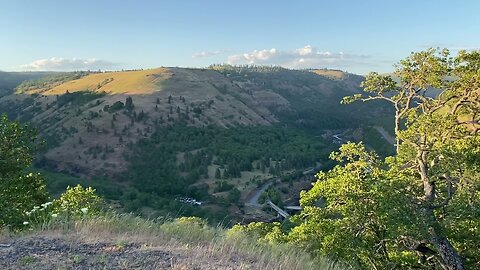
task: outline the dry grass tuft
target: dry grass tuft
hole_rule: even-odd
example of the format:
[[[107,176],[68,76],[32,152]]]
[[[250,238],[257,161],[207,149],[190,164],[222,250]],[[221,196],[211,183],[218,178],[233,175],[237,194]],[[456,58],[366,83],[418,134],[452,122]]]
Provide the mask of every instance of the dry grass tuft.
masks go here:
[[[69,222],[57,221],[41,226],[23,237],[36,237],[54,239],[61,239],[75,245],[79,244],[96,246],[103,244],[102,252],[110,254],[124,253],[134,245],[138,254],[155,254],[159,252],[169,253],[168,260],[158,261],[158,267],[150,265],[154,269],[164,269],[166,263],[170,269],[299,269],[340,269],[340,267],[323,258],[313,258],[308,254],[292,246],[281,244],[276,245],[261,243],[243,234],[225,234],[226,230],[222,228],[214,228],[196,219],[158,220],[148,220],[128,215],[111,214],[105,216]],[[121,262],[117,260],[115,267],[122,269],[134,268],[135,263],[123,258]]]

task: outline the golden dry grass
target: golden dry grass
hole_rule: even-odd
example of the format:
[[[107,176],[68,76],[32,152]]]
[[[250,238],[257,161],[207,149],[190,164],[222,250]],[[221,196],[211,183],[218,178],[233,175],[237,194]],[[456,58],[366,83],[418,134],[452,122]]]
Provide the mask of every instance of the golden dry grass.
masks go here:
[[[313,70],[312,72],[318,75],[327,77],[338,80],[343,79],[345,75],[345,73],[339,70],[334,70],[320,69],[316,69],[318,70]]]
[[[156,69],[152,69],[132,71],[97,73],[88,75],[79,79],[66,82],[42,93],[45,95],[52,95],[63,94],[67,91],[72,92],[89,90],[92,91],[103,91],[110,94],[149,94],[161,90],[161,82],[171,77],[172,73],[168,68],[158,68]]]

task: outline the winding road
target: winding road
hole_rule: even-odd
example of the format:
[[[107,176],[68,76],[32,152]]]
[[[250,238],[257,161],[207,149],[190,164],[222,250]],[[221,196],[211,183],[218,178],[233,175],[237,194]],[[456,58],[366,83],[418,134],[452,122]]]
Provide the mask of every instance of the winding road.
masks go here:
[[[257,207],[261,207],[261,204],[258,203],[259,198],[263,192],[264,192],[275,182],[276,178],[270,180],[261,186],[261,187],[254,190],[251,193],[247,198],[245,204],[245,205],[250,206]]]

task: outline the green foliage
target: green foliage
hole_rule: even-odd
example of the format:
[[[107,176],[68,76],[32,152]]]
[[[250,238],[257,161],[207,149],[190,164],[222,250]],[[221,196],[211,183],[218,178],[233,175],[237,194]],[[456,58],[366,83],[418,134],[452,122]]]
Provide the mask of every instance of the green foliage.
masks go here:
[[[259,242],[276,244],[286,242],[286,236],[283,229],[281,224],[277,222],[270,223],[260,222],[252,222],[246,225],[241,225],[237,224],[235,225],[227,231],[227,237],[235,235],[241,232],[250,237],[259,241]]]
[[[354,265],[384,269],[393,267],[387,260],[389,255],[386,251],[387,242],[382,242],[384,239],[394,237],[395,233],[389,229],[398,220],[388,220],[389,217],[401,217],[408,221],[410,216],[398,215],[405,203],[398,191],[402,191],[402,186],[385,180],[385,176],[382,170],[383,165],[374,153],[365,151],[364,145],[351,143],[341,146],[340,152],[331,154],[333,159],[346,164],[337,166],[327,173],[321,172],[317,174],[317,181],[312,189],[307,192],[302,192],[300,203],[304,209],[296,221],[300,222],[303,217],[306,221],[293,229],[288,237],[294,242],[315,253],[328,254],[334,258],[348,261]],[[391,205],[392,201],[396,202],[395,206]]]
[[[215,178],[217,179],[221,179],[222,177],[222,176],[221,172],[219,168],[218,167],[215,171]]]
[[[324,76],[320,76],[309,70],[291,70],[276,66],[264,66],[246,65],[242,66],[220,65],[213,65],[209,67],[219,72],[235,82],[246,82],[255,84],[258,88],[279,94],[288,101],[290,109],[286,109],[282,106],[273,106],[269,108],[282,123],[298,128],[308,129],[311,133],[326,129],[340,129],[356,127],[370,119],[374,121],[375,117],[389,115],[392,111],[381,102],[370,104],[357,104],[347,107],[338,106],[344,95],[362,90],[358,86],[364,78],[351,74],[345,74],[345,80],[335,80]],[[232,95],[242,101],[242,97],[238,91],[250,94],[251,90],[232,87],[225,85],[213,85],[220,93]],[[301,95],[285,85],[300,89]],[[326,86],[319,89],[319,85]]]
[[[51,218],[60,214],[72,217],[98,214],[101,206],[99,197],[94,194],[94,190],[90,188],[85,189],[80,186],[69,188],[57,199],[52,202],[47,202],[49,197],[44,184],[43,177],[38,173],[30,172],[30,168],[33,158],[33,154],[36,148],[36,133],[31,129],[16,122],[9,122],[6,116],[2,115],[0,123],[0,228],[9,227],[12,229],[21,229],[29,226],[46,222]]]
[[[36,147],[36,133],[31,129],[16,122],[11,122],[7,119],[6,115],[2,115],[0,121],[0,222],[0,228],[7,226],[14,228],[19,228],[24,220],[25,212],[29,210],[34,206],[46,202],[48,198],[43,179],[39,174],[28,172],[27,168],[31,165],[33,158],[33,154]]]
[[[239,200],[241,196],[241,192],[236,188],[234,188],[230,190],[228,194],[227,199],[230,203],[238,203]]]
[[[4,72],[0,71],[0,97],[6,95],[11,94],[18,85],[25,81],[29,81],[39,79],[49,75],[53,72]]]
[[[74,216],[95,215],[99,214],[102,208],[102,199],[95,194],[95,190],[91,187],[85,188],[79,185],[72,187],[67,187],[66,191],[57,199],[53,201],[53,211],[55,212],[66,213],[70,216]]]
[[[95,194],[95,190],[91,188],[84,188],[78,185],[72,188],[68,187],[66,191],[57,199],[52,200],[54,201],[44,203],[39,206],[35,206],[30,210],[25,212],[25,221],[23,223],[23,228],[31,228],[37,226],[48,226],[51,222],[68,224],[72,220],[76,220],[101,214],[101,212],[103,205],[103,200]]]
[[[272,201],[272,202],[281,207],[283,206],[283,203],[280,196],[280,195],[276,188],[270,187],[264,193],[263,192],[259,198],[259,203],[264,203],[268,200]]]
[[[81,106],[93,100],[95,100],[102,97],[106,95],[105,91],[101,93],[96,92],[84,91],[79,91],[71,93],[67,91],[65,94],[57,96],[57,105],[59,108],[64,106],[68,104],[70,104],[74,106]]]
[[[176,214],[180,212],[185,215],[192,214],[207,217],[210,221],[225,219],[226,211],[215,213],[196,207],[183,204],[173,200],[178,196],[192,197],[204,201],[214,200],[208,193],[208,188],[194,183],[208,174],[208,166],[214,164],[225,167],[223,175],[223,180],[215,192],[229,191],[225,203],[237,203],[239,199],[239,192],[233,188],[234,184],[228,180],[233,177],[239,177],[242,171],[249,171],[253,170],[252,162],[260,160],[267,169],[274,160],[280,172],[314,166],[316,161],[323,161],[331,150],[326,145],[316,137],[299,130],[285,129],[279,126],[238,127],[229,129],[212,126],[204,128],[196,128],[178,124],[172,126],[159,128],[149,139],[143,139],[133,146],[127,158],[130,164],[127,172],[121,176],[123,181],[131,183],[132,194],[137,194],[129,197],[125,191],[120,197],[121,203],[130,211],[136,211],[146,207],[153,208],[158,215]],[[183,162],[177,164],[177,157],[179,153],[183,154]]]
[[[394,146],[387,142],[375,128],[371,127],[368,127],[364,129],[365,133],[364,134],[364,141],[366,145],[372,147],[381,157],[385,157],[390,156],[395,154],[395,150]]]
[[[478,247],[480,216],[480,173],[480,139],[478,135],[480,74],[480,52],[460,52],[456,58],[449,57],[448,51],[429,50],[414,54],[399,64],[396,74],[401,82],[401,87],[391,78],[374,73],[369,75],[363,85],[370,97],[354,96],[343,101],[382,99],[391,102],[395,108],[395,134],[397,138],[397,155],[383,160],[360,144],[347,143],[341,147],[339,152],[330,157],[340,163],[330,171],[317,173],[317,181],[311,190],[301,193],[301,203],[303,211],[292,219],[295,225],[284,239],[308,250],[314,254],[320,254],[344,261],[355,267],[367,269],[421,268],[434,269],[475,269],[479,267]],[[442,90],[437,98],[430,97],[428,93],[434,87]],[[263,227],[265,235],[274,229]]]
[[[380,160],[375,153],[366,151],[362,144],[344,144],[338,153],[334,153],[331,157],[341,163],[330,171],[317,173],[318,180],[312,189],[301,194],[302,213],[293,220],[299,224],[291,230],[288,237],[290,241],[307,248],[317,254],[326,254],[361,268],[370,269],[415,268],[476,269],[480,260],[478,253],[480,214],[480,173],[480,139],[478,135],[480,74],[480,52],[460,52],[456,58],[449,57],[448,51],[430,50],[414,54],[399,63],[396,73],[402,84],[398,86],[391,78],[372,73],[364,81],[365,92],[372,94],[367,97],[355,96],[345,101],[381,99],[391,102],[395,108],[395,131],[397,139],[397,156]],[[441,89],[437,99],[427,95],[433,88]]]
[[[120,101],[116,101],[112,106],[106,105],[105,106],[104,111],[109,111],[107,112],[113,113],[124,108],[124,103]]]
[[[131,112],[134,108],[133,100],[132,97],[127,97],[126,100],[125,105],[125,109],[129,112]]]
[[[137,185],[138,189],[148,192],[153,192],[159,195],[174,194],[181,194],[185,191],[185,187],[193,183],[203,175],[215,155],[215,163],[227,166],[223,177],[238,177],[241,171],[252,171],[252,162],[256,160],[263,160],[268,163],[272,160],[278,160],[282,170],[299,169],[314,165],[316,161],[324,159],[328,149],[319,139],[300,131],[289,130],[278,127],[242,127],[227,129],[212,126],[202,129],[180,125],[175,125],[170,127],[160,129],[149,139],[141,140],[133,149],[133,153],[129,158],[131,164],[127,178]],[[175,165],[176,155],[181,152],[185,152],[185,162],[179,166]],[[186,176],[180,176],[180,171],[188,172]],[[199,149],[203,149],[193,154],[189,152]]]
[[[226,181],[219,181],[221,182],[217,182],[215,188],[214,187],[214,192],[221,192],[228,191],[233,189],[234,185],[230,184]]]

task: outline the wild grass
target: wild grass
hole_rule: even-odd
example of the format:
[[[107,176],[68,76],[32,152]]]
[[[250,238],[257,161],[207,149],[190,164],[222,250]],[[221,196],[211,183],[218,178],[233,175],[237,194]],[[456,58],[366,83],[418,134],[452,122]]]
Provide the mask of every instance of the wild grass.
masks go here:
[[[345,73],[343,71],[337,70],[319,69],[315,69],[317,70],[312,70],[312,72],[318,75],[327,77],[332,79],[339,80],[343,79],[345,77]]]
[[[240,232],[228,233],[226,229],[220,226],[216,227],[209,226],[203,221],[197,218],[161,219],[149,220],[127,214],[112,213],[101,216],[72,220],[59,219],[50,221],[36,227],[31,231],[25,232],[26,235],[51,235],[73,241],[79,241],[87,243],[93,243],[105,241],[116,243],[120,246],[129,243],[141,244],[143,248],[148,249],[160,248],[164,250],[173,250],[178,253],[183,254],[181,262],[172,261],[172,269],[191,269],[187,266],[192,264],[211,265],[213,261],[218,265],[230,265],[229,269],[329,269],[334,270],[343,268],[325,258],[314,258],[304,251],[298,249],[293,246],[285,244],[273,244],[261,243],[250,237]],[[0,238],[10,237],[7,232],[0,232]]]
[[[148,94],[160,89],[158,83],[166,79],[170,78],[171,74],[167,68],[159,68],[155,69],[151,69],[130,71],[116,72],[94,73],[75,80],[68,81],[42,93],[45,95],[53,95],[64,94],[67,90],[71,93],[73,92],[89,90],[90,91],[98,91],[105,92],[109,94]]]

